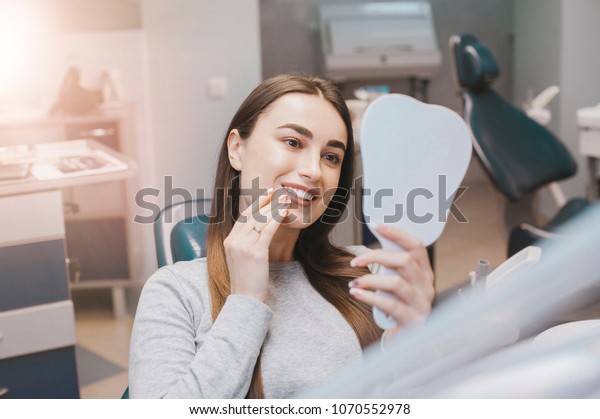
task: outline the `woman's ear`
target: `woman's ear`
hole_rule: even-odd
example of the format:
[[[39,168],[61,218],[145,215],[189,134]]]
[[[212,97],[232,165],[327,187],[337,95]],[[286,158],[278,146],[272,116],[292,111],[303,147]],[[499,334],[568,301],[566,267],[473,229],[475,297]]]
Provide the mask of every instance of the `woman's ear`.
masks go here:
[[[232,167],[237,171],[241,171],[242,167],[242,161],[244,141],[240,135],[239,131],[236,128],[230,131],[227,142],[229,161]]]

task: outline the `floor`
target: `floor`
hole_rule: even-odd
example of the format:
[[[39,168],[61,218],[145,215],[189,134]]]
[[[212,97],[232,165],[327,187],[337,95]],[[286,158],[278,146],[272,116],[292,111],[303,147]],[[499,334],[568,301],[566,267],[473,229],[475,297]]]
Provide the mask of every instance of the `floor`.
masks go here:
[[[469,272],[475,270],[478,260],[485,259],[489,262],[490,271],[503,262],[506,258],[508,234],[504,220],[504,198],[493,189],[492,185],[486,182],[482,182],[468,186],[466,191],[455,202],[455,206],[465,218],[460,222],[450,214],[444,231],[435,244],[435,257],[436,291],[441,292],[467,281]]]
[[[128,385],[128,377],[127,373],[129,344],[133,320],[132,316],[125,316],[117,319],[113,316],[109,291],[97,290],[88,292],[78,291],[73,295],[75,308],[77,348],[95,354],[97,358],[81,357],[78,351],[77,356],[81,398],[120,398]],[[106,376],[106,370],[111,371],[111,375]]]
[[[507,234],[504,227],[503,214],[503,200],[488,183],[478,183],[470,186],[464,194],[456,201],[456,205],[468,222],[459,224],[451,215],[444,232],[435,246],[436,260],[435,265],[437,290],[441,292],[466,281],[468,277],[468,272],[474,270],[478,259],[488,259],[491,268],[500,264],[505,258]],[[77,343],[79,347],[96,355],[96,360],[81,362],[80,369],[85,369],[88,378],[81,380],[81,398],[120,398],[127,385],[128,348],[133,320],[130,316],[117,319],[112,316],[109,294],[103,295],[95,291],[95,295],[75,294]],[[112,375],[106,377],[104,373],[107,367],[111,367]]]

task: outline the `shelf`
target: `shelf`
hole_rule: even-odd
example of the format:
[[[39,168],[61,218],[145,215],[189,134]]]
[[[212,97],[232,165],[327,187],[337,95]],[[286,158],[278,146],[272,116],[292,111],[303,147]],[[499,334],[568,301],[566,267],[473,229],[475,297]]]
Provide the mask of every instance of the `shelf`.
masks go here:
[[[26,159],[31,166],[29,175],[21,179],[13,179],[0,181],[0,196],[5,196],[84,185],[126,179],[137,175],[137,165],[122,155],[104,146],[93,140],[74,140],[38,145],[34,147],[35,155]],[[74,158],[80,156],[91,156],[107,163],[101,167],[69,172],[61,171],[58,166],[63,159]]]

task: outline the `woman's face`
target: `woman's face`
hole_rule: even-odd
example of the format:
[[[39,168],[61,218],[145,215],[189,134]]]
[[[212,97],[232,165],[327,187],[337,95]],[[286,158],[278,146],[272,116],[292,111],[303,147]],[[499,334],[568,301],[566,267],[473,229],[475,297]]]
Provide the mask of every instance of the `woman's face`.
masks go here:
[[[242,139],[237,130],[232,130],[228,138],[228,145],[230,162],[235,169],[241,172],[240,185],[241,189],[240,212],[248,207],[258,196],[269,188],[275,188],[275,198],[284,193],[291,197],[292,201],[284,225],[293,228],[304,228],[316,221],[326,209],[338,185],[342,163],[347,145],[347,132],[343,121],[333,105],[319,96],[297,93],[290,93],[281,97],[270,105],[258,120],[252,133],[247,139]]]

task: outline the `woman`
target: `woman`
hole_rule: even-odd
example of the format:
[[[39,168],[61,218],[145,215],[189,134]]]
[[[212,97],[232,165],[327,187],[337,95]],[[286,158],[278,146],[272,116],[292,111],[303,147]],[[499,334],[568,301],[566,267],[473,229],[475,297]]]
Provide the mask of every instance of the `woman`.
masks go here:
[[[359,256],[331,245],[328,236],[345,208],[353,178],[353,137],[349,113],[341,94],[331,82],[317,77],[283,75],[266,80],[254,90],[242,104],[231,122],[219,156],[206,258],[180,263],[159,270],[148,280],[141,297],[133,329],[130,360],[130,396],[136,397],[215,398],[272,398],[289,397],[321,381],[350,363],[359,361],[364,348],[380,339],[381,331],[372,320],[371,307],[375,306],[392,315],[399,325],[391,334],[410,323],[422,321],[429,313],[433,296],[433,277],[426,251],[418,240],[392,227],[380,226],[380,233],[400,244],[407,252],[355,249]],[[383,265],[396,271],[394,276],[371,275],[367,267],[372,264]],[[389,291],[398,299],[376,294],[375,290]]]

